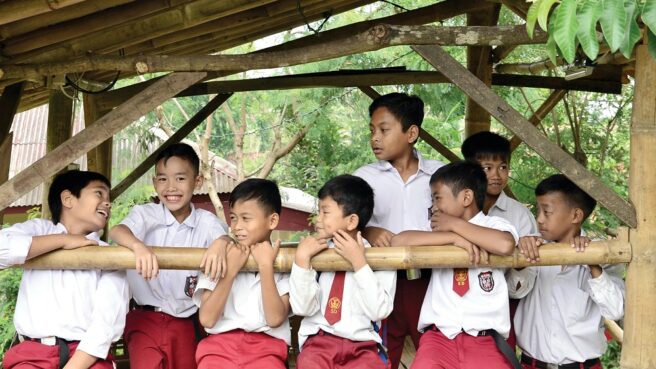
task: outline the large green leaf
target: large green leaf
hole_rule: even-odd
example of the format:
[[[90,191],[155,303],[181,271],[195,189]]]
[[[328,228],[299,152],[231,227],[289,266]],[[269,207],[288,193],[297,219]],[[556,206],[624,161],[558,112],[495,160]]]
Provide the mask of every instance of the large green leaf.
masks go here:
[[[648,30],[648,50],[652,57],[656,59],[656,34],[655,34],[650,30]]]
[[[576,37],[578,26],[576,15],[577,4],[577,0],[562,0],[561,4],[556,7],[552,16],[554,20],[554,27],[549,29],[549,33],[553,33],[554,39],[560,50],[563,56],[568,63],[573,63],[576,55]]]
[[[555,40],[552,32],[549,32],[548,41],[547,39],[546,47],[547,55],[554,65],[557,65],[558,47]],[[554,24],[553,16],[549,21],[549,28],[553,28]]]
[[[588,57],[594,60],[598,56],[599,44],[597,37],[596,28],[597,23],[601,15],[602,9],[602,5],[600,0],[587,0],[582,6],[577,15],[578,27],[577,36],[583,50]]]
[[[626,19],[627,15],[624,6],[624,2],[620,0],[602,0],[603,8],[600,22],[604,36],[610,48],[611,52],[614,52],[618,50],[624,41],[625,29],[623,28],[626,23]]]
[[[530,38],[533,38],[533,35],[535,26],[537,19],[538,11],[540,4],[543,0],[536,0],[529,8],[527,12],[526,22],[527,32]]]
[[[641,31],[637,22],[637,18],[640,13],[640,9],[635,0],[625,0],[624,4],[627,16],[624,28],[626,33],[620,49],[622,53],[626,58],[630,58],[632,54],[634,46],[642,37]]]
[[[541,0],[538,10],[538,22],[541,28],[546,31],[548,30],[548,17],[553,4],[557,2],[557,0]]]
[[[646,0],[643,6],[642,11],[641,19],[649,28],[653,34],[656,34],[656,0]]]

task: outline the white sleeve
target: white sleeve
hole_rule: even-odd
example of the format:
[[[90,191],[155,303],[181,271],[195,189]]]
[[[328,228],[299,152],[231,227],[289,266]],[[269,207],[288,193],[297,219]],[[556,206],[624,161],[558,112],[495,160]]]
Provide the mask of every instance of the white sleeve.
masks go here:
[[[518,235],[517,230],[510,222],[503,218],[496,216],[489,216],[487,224],[480,224],[480,226],[491,228],[501,231],[510,233],[514,239],[515,245],[516,246],[519,239]]]
[[[538,229],[537,228],[537,224],[535,219],[533,215],[527,207],[523,207],[524,210],[522,215],[520,218],[522,223],[517,226],[517,230],[519,237],[522,237],[536,234]]]
[[[128,214],[120,223],[120,224],[124,225],[129,228],[133,235],[139,240],[143,241],[146,235],[149,231],[149,224],[147,214],[146,215],[148,205],[137,205],[132,208]]]
[[[590,295],[592,299],[600,308],[602,316],[612,320],[618,320],[622,318],[624,314],[625,285],[623,280],[623,276],[625,268],[623,264],[603,266],[601,275],[597,278],[590,278],[588,282],[590,289]]]
[[[193,294],[192,300],[197,307],[201,307],[202,297],[205,290],[213,291],[216,287],[217,283],[214,282],[210,279],[206,277],[204,273],[200,272],[199,275],[197,285]]]
[[[523,298],[529,294],[535,285],[536,278],[538,273],[536,268],[531,267],[527,267],[521,270],[509,269],[506,273],[507,286],[510,298],[518,299]]]
[[[359,293],[356,294],[356,299],[367,318],[372,321],[379,321],[386,318],[393,310],[397,271],[380,271],[374,272],[369,265],[366,265],[353,274]]]
[[[17,224],[0,231],[0,269],[5,269],[14,265],[20,265],[25,263],[28,254],[31,246],[33,236],[42,235],[46,233],[43,225],[43,221],[39,219],[36,219]]]
[[[98,358],[106,358],[112,342],[116,341],[122,336],[125,324],[126,315],[128,311],[129,289],[126,277],[125,271],[103,271],[100,278],[93,302],[94,306],[91,323],[80,342],[78,349]]]
[[[320,289],[317,280],[317,272],[312,269],[306,269],[299,266],[295,263],[293,263],[289,281],[289,292],[291,309],[295,315],[304,316],[311,316],[320,311]]]
[[[210,247],[209,246],[212,242],[222,236],[227,234],[228,228],[227,224],[215,215],[213,213],[207,212],[205,218],[203,226],[206,226],[209,238],[208,244],[204,246]]]

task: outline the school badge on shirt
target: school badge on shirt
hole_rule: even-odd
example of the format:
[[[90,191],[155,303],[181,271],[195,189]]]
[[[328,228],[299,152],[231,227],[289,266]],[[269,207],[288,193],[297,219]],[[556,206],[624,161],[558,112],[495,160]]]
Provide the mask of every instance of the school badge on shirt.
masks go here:
[[[487,272],[482,272],[478,275],[479,285],[482,290],[486,292],[490,292],[493,290],[494,286],[494,281],[492,271],[485,271]]]
[[[185,293],[188,297],[192,297],[197,285],[198,280],[198,276],[189,276],[186,278],[185,287]]]

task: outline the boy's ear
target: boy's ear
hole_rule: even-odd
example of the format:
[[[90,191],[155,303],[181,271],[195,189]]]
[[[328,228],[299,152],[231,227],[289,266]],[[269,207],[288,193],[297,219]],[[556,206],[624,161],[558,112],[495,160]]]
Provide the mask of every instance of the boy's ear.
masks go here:
[[[76,199],[76,198],[69,190],[65,190],[60,193],[60,198],[62,205],[63,208],[71,208],[73,204],[74,199]]]
[[[578,208],[573,208],[572,211],[572,223],[581,224],[583,223],[584,217],[584,213],[582,209]]]
[[[464,207],[468,207],[473,203],[474,199],[474,194],[472,190],[467,188],[466,188],[462,190],[460,195],[462,196],[462,203]]]
[[[269,217],[269,228],[270,230],[274,230],[278,225],[279,221],[279,214],[274,212]]]
[[[356,214],[350,214],[347,218],[347,230],[350,231],[357,229],[359,221],[359,216]]]
[[[202,187],[204,181],[204,177],[200,174],[198,174],[195,179],[195,189],[198,190]]]
[[[413,125],[410,126],[406,132],[406,133],[408,136],[408,141],[409,143],[413,143],[418,140],[419,134],[419,128],[418,126],[413,124]]]

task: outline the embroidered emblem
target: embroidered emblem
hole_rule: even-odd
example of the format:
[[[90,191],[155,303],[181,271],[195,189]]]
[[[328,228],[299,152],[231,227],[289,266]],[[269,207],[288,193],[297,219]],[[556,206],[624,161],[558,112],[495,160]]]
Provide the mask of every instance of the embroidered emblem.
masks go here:
[[[479,283],[481,289],[486,292],[490,292],[493,290],[494,286],[494,281],[492,271],[488,271],[486,272],[482,272],[478,275]]]
[[[198,276],[189,276],[186,278],[185,287],[185,293],[188,297],[192,297],[197,285],[198,280]]]
[[[455,268],[454,271],[454,275],[456,283],[460,286],[464,286],[466,284],[468,277],[468,269],[466,268]]]
[[[330,313],[334,314],[338,313],[338,311],[341,305],[341,301],[340,299],[336,297],[332,297],[331,299],[330,297],[329,303]]]

